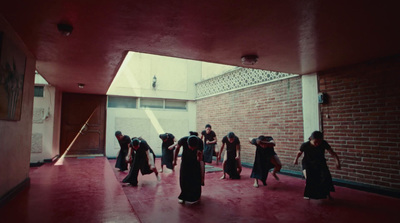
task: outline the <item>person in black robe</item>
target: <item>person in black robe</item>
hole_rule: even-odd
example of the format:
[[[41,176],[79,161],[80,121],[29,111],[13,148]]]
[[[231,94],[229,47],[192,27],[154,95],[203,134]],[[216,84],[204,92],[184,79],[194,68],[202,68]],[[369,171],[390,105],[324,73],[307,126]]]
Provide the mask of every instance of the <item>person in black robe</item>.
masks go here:
[[[201,139],[194,135],[181,138],[176,146],[175,154],[174,159],[174,164],[175,166],[179,152],[181,146],[183,149],[181,160],[180,175],[179,177],[181,192],[178,198],[179,203],[187,203],[191,204],[199,201],[201,194],[201,186],[204,185],[202,174],[203,171],[201,166],[203,155],[203,143]]]
[[[131,167],[128,175],[124,178],[122,182],[128,185],[133,186],[138,186],[138,177],[139,169],[142,175],[150,174],[154,172],[156,176],[157,180],[160,180],[157,170],[155,166],[155,155],[153,151],[147,143],[146,141],[140,138],[132,138],[132,139],[128,153],[128,158],[132,154],[134,149],[135,153]]]
[[[205,163],[212,163],[212,158],[213,156],[217,156],[215,149],[215,148],[217,141],[216,133],[212,130],[210,129],[212,128],[210,124],[207,124],[205,127],[205,131],[204,129],[201,133],[201,137],[202,141],[204,138],[204,149],[203,153],[204,155],[203,159]],[[216,163],[217,165],[219,161],[219,160],[217,158]]]
[[[250,143],[256,146],[256,153],[251,175],[251,178],[255,178],[254,187],[259,187],[258,180],[261,180],[264,186],[268,185],[266,182],[269,170],[273,168],[272,174],[276,180],[280,180],[276,174],[278,172],[279,172],[282,166],[280,161],[277,155],[274,150],[275,143],[272,137],[262,135],[257,138],[249,138]]]
[[[221,159],[221,154],[223,153],[225,145],[226,145],[226,150],[224,155],[224,159],[222,164],[223,170],[223,175],[220,179],[225,179],[226,177],[226,173],[229,175],[230,179],[240,179],[240,175],[242,168],[241,169],[240,154],[240,141],[238,137],[232,132],[230,132],[225,136],[223,137],[222,141],[222,145],[219,153],[217,159]]]
[[[327,151],[334,157],[336,166],[339,170],[341,168],[339,158],[337,154],[333,150],[329,144],[323,139],[323,133],[319,131],[314,131],[309,138],[309,141],[302,144],[299,151],[293,163],[297,166],[299,157],[304,153],[304,156],[302,160],[302,167],[304,176],[306,179],[306,186],[304,192],[304,199],[332,199],[329,193],[335,191],[333,184],[331,175],[328,167],[326,161],[325,155],[325,151]]]
[[[159,137],[162,141],[162,151],[161,164],[161,168],[159,172],[162,173],[163,171],[163,166],[165,166],[169,169],[172,170],[174,169],[173,162],[173,149],[170,149],[169,147],[174,145],[176,140],[175,139],[174,135],[170,133],[166,133],[164,134],[160,134]]]
[[[128,153],[129,145],[131,141],[130,137],[121,133],[121,131],[116,131],[115,134],[120,146],[120,150],[117,157],[115,167],[119,169],[119,171],[124,171],[128,169],[128,165],[126,161],[126,157]]]

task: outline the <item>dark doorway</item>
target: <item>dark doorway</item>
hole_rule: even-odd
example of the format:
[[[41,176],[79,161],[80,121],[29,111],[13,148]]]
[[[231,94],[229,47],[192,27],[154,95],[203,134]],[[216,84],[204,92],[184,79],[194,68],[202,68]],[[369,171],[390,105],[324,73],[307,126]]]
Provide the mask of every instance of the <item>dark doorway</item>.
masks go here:
[[[104,155],[105,151],[105,140],[106,106],[106,95],[100,95],[78,94],[72,93],[63,93],[62,99],[61,124],[60,155],[62,155],[67,151],[66,155]]]

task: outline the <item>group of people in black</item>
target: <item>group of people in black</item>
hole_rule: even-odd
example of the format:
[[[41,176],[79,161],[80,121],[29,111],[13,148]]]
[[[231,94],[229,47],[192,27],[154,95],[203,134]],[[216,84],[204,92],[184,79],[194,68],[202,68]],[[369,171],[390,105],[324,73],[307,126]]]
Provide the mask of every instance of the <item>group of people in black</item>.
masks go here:
[[[224,175],[220,178],[225,180],[228,173],[230,179],[240,179],[242,168],[240,157],[240,140],[232,131],[223,137],[221,146],[219,152],[216,152],[217,138],[215,132],[211,129],[211,125],[207,124],[199,137],[197,132],[189,132],[189,136],[184,137],[176,141],[174,135],[170,133],[160,134],[159,137],[162,141],[162,147],[161,168],[158,172],[168,171],[172,172],[177,162],[178,155],[182,147],[181,163],[179,180],[180,184],[181,192],[178,198],[179,203],[187,203],[191,204],[199,201],[201,194],[201,186],[204,186],[205,163],[211,163],[213,156],[217,157],[217,165],[223,156],[222,166]],[[306,180],[306,186],[304,192],[304,199],[331,199],[330,192],[334,191],[331,175],[325,159],[325,151],[328,151],[335,159],[337,168],[340,169],[340,163],[337,155],[323,138],[322,132],[316,131],[311,134],[309,141],[302,144],[293,164],[298,164],[298,159],[304,154],[302,162],[303,174]],[[115,167],[123,171],[128,170],[128,163],[130,163],[130,169],[128,175],[121,181],[131,186],[137,186],[138,182],[137,178],[140,169],[142,175],[155,173],[157,180],[160,180],[155,164],[155,155],[153,151],[144,139],[140,138],[131,138],[118,131],[115,134],[121,147],[120,151],[117,158]],[[262,135],[256,138],[249,138],[249,142],[256,147],[254,163],[250,177],[255,179],[253,186],[257,188],[260,180],[264,186],[268,184],[266,182],[269,172],[276,180],[280,180],[277,174],[283,166],[274,150],[275,143],[272,137]]]

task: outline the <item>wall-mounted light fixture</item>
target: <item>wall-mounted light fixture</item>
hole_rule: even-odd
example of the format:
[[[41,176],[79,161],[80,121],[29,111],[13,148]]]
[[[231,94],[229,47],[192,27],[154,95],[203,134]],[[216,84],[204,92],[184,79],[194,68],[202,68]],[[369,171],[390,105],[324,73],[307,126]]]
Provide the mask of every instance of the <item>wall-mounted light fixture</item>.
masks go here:
[[[252,65],[256,64],[258,60],[258,56],[256,55],[244,55],[246,56],[242,56],[241,60],[243,65]]]
[[[65,22],[61,22],[57,24],[57,28],[60,33],[64,36],[68,36],[71,35],[73,28],[74,27],[70,24]]]
[[[328,94],[323,92],[319,92],[321,93],[318,93],[318,103],[321,104],[328,104],[329,98]]]
[[[156,87],[157,79],[155,75],[153,77],[152,86],[155,90]]]
[[[84,88],[85,84],[81,83],[78,83],[78,87],[82,89]]]

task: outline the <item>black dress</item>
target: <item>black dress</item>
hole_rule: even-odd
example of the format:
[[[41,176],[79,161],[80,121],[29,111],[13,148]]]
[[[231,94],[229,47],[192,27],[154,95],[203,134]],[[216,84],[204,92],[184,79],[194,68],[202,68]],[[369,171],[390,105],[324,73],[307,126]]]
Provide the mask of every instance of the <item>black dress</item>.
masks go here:
[[[231,144],[229,141],[227,136],[224,136],[222,142],[223,143],[226,145],[227,157],[225,165],[225,173],[227,173],[231,179],[240,179],[240,176],[237,170],[238,164],[236,158],[236,146],[239,145],[240,145],[240,141],[238,137],[236,135],[233,142]]]
[[[162,164],[160,165],[166,165],[167,168],[172,169],[173,169],[173,150],[169,150],[168,147],[174,144],[174,135],[169,133],[166,133],[168,136],[167,140],[162,142]]]
[[[215,143],[211,144],[206,144],[206,141],[213,141],[216,136],[216,134],[215,132],[211,130],[210,133],[207,134],[205,130],[203,130],[201,134],[203,135],[204,139],[204,152],[203,159],[205,163],[212,163],[212,157],[216,155],[215,152]]]
[[[275,168],[271,161],[271,157],[272,159],[276,154],[274,150],[274,147],[269,147],[263,148],[259,145],[256,142],[256,138],[254,138],[251,143],[256,146],[256,153],[254,162],[251,175],[251,178],[255,178],[261,180],[265,186],[268,175],[268,173],[271,168]],[[268,140],[269,141],[273,140],[273,138],[269,136],[267,136]]]
[[[122,139],[117,141],[119,142],[121,148],[116,160],[115,168],[119,168],[121,172],[127,170],[127,164],[125,158],[127,156],[128,150],[128,146],[131,141],[129,136],[125,135],[124,135]]]
[[[146,152],[147,150],[153,157],[154,162],[155,160],[155,155],[153,151],[150,147],[145,140],[141,140],[139,145],[140,145],[138,149],[135,153],[135,155],[128,175],[124,178],[122,182],[125,183],[129,183],[134,186],[138,185],[138,181],[137,179],[139,171],[140,170],[142,175],[150,174],[153,173],[148,163],[148,158]]]
[[[314,147],[310,142],[306,142],[301,145],[300,151],[304,152],[304,156],[302,162],[302,166],[306,171],[306,186],[304,192],[304,197],[308,197],[312,199],[325,199],[330,193],[335,191],[333,184],[331,175],[325,159],[325,150],[330,150],[331,148],[329,144],[325,140],[318,147]]]
[[[203,151],[203,144],[200,138],[198,138],[198,144],[197,148],[193,150],[189,149],[187,141],[189,137],[183,137],[177,142],[183,149],[181,161],[180,174],[179,178],[180,182],[181,192],[178,198],[184,201],[194,202],[200,199],[201,193],[201,170],[200,163],[197,159],[197,155],[198,151]]]

